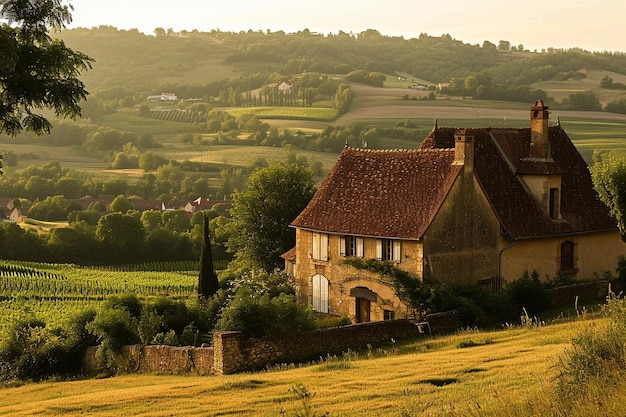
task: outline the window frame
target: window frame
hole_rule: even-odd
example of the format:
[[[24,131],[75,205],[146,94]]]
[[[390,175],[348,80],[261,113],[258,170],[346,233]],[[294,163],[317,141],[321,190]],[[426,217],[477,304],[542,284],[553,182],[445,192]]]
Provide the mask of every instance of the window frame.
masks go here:
[[[388,260],[393,261],[397,263],[401,263],[402,253],[402,241],[397,239],[383,239],[377,239],[376,254],[376,259],[381,260]]]
[[[339,237],[339,255],[343,257],[351,257],[364,258],[364,241],[363,237],[351,235],[345,235]]]

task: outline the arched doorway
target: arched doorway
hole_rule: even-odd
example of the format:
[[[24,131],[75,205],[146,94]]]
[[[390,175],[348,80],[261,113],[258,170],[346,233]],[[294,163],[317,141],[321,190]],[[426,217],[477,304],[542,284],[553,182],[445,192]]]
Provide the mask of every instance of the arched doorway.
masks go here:
[[[377,294],[367,288],[363,287],[355,287],[350,290],[350,296],[355,298],[355,314],[357,323],[362,323],[371,321],[371,303],[377,301]]]

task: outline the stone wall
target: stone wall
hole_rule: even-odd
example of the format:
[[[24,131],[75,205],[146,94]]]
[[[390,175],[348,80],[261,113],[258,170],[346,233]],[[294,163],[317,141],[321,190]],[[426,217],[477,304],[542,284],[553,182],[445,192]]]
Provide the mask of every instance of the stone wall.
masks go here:
[[[160,372],[183,373],[192,373],[202,375],[213,374],[214,358],[214,347],[208,347],[201,348],[195,347],[178,347],[155,345],[131,345],[122,347],[121,351],[116,355],[117,371],[121,373],[145,373]],[[100,372],[95,356],[97,347],[89,347],[83,358],[83,367],[87,373],[94,374]]]
[[[414,337],[420,334],[419,327],[407,320],[391,320],[389,321],[363,323],[359,324],[299,333],[276,339],[243,339],[240,333],[234,332],[216,333],[214,337],[214,344],[216,355],[214,371],[217,374],[227,374],[242,371],[261,369],[273,364],[282,363],[300,363],[319,359],[328,355],[340,354],[349,350],[355,351],[366,347],[409,337]]]
[[[203,375],[212,374],[230,374],[238,372],[265,368],[269,365],[285,363],[301,363],[318,359],[331,355],[338,355],[350,350],[354,351],[392,341],[420,335],[423,330],[409,320],[392,320],[388,321],[365,323],[292,334],[280,338],[270,339],[244,339],[240,332],[219,332],[214,334],[212,347],[207,348],[133,345],[124,347],[116,357],[117,371],[121,373],[143,373],[158,372],[191,373]],[[83,360],[83,366],[86,372],[93,374],[99,371],[95,357],[96,347],[88,348]]]
[[[599,302],[603,302],[607,297],[610,285],[612,292],[617,294],[623,290],[622,281],[614,279],[610,280],[600,280],[589,282],[578,283],[559,287],[549,290],[550,297],[553,302],[562,305],[570,305],[573,307],[577,296],[579,303]]]

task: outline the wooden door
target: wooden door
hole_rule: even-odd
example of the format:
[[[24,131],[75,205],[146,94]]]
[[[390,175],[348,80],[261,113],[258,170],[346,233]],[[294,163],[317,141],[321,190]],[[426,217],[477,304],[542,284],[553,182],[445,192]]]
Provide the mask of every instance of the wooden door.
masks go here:
[[[371,303],[368,299],[362,298],[356,298],[356,319],[357,323],[362,323],[370,321],[370,313]]]

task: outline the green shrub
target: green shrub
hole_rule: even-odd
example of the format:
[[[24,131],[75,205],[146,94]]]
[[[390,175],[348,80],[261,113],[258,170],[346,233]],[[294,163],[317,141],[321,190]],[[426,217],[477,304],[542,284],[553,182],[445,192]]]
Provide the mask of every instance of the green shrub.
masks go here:
[[[297,304],[293,295],[281,294],[277,297],[272,298],[267,294],[260,295],[247,288],[240,288],[230,302],[223,310],[220,318],[216,325],[215,330],[222,330],[241,331],[244,337],[251,338],[259,338],[270,335],[278,335],[290,332],[312,330],[314,326],[314,314],[310,307]]]
[[[78,339],[69,337],[58,329],[49,329],[43,321],[35,319],[25,319],[14,324],[3,338],[0,344],[0,378],[5,381],[16,380],[24,380],[37,381],[54,376],[65,376],[77,372],[81,364],[76,359],[79,350],[74,343]]]
[[[539,314],[548,310],[552,305],[549,295],[546,291],[546,286],[539,279],[539,274],[535,271],[530,275],[526,271],[522,277],[517,280],[510,283],[506,286],[505,291],[506,296],[512,308],[516,309],[519,314],[524,307],[531,315]]]
[[[93,321],[87,323],[86,328],[91,334],[95,335],[100,342],[106,342],[108,347],[117,350],[124,345],[139,343],[140,340],[137,329],[137,319],[131,315],[129,311],[122,308],[115,307],[111,308],[102,308],[96,315]]]
[[[180,344],[175,332],[173,330],[169,330],[169,331],[156,334],[154,338],[152,339],[151,344],[158,345],[179,346]]]
[[[126,294],[119,295],[109,296],[106,301],[102,304],[102,308],[105,309],[119,308],[127,311],[134,317],[138,317],[141,315],[142,307],[141,303],[136,294],[132,293],[124,293]]]

